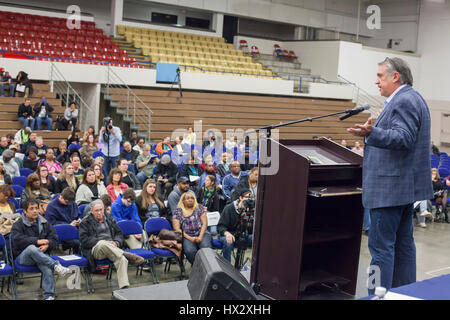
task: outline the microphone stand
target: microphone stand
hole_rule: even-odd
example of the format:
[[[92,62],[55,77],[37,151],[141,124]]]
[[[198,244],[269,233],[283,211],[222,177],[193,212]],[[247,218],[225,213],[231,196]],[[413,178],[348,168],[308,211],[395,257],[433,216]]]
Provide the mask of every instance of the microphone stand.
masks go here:
[[[310,117],[285,123],[281,123],[277,125],[271,125],[262,127],[253,131],[259,132],[260,131],[266,131],[266,152],[268,152],[269,146],[269,139],[271,135],[271,130],[277,128],[287,126],[294,124],[306,122],[311,122],[317,119],[343,114],[357,114],[352,108],[347,110],[341,111],[313,117]],[[258,247],[256,248],[255,261],[252,265],[252,269],[258,271],[259,258],[260,252],[261,235],[264,203],[261,199],[264,199],[266,187],[266,175],[262,175],[262,185],[261,190],[260,205],[261,208],[259,212],[260,216],[258,225],[259,229],[258,236]],[[256,282],[252,283],[251,286],[256,294],[259,294],[261,286],[257,281],[257,273],[255,273],[255,278]]]
[[[181,83],[180,73],[180,69],[178,68],[177,68],[178,84],[179,89],[180,97],[181,98],[183,97]],[[180,101],[181,104],[181,99]]]

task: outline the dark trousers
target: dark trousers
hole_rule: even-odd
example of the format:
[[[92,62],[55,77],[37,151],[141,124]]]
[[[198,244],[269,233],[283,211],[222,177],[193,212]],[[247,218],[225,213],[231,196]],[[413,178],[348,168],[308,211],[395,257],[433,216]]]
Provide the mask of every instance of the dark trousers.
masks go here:
[[[368,244],[372,258],[371,265],[380,267],[380,286],[389,289],[412,283],[416,281],[416,249],[413,236],[413,204],[408,205],[382,208],[370,209],[370,217],[371,223]],[[369,289],[369,295],[374,294],[374,288]]]

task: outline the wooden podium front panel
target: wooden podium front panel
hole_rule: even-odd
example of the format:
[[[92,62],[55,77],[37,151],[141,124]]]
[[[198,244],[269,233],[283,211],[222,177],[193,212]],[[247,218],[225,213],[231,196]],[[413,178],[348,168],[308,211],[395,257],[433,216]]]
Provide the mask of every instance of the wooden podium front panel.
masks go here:
[[[261,284],[261,293],[276,299],[286,300],[298,298],[298,291],[300,279],[301,251],[303,240],[301,236],[291,236],[303,234],[304,212],[305,212],[308,176],[308,163],[286,147],[279,145],[280,164],[277,175],[258,176],[258,198],[256,208],[254,241],[252,259],[251,282]],[[264,201],[261,200],[264,183],[265,178],[265,188]]]

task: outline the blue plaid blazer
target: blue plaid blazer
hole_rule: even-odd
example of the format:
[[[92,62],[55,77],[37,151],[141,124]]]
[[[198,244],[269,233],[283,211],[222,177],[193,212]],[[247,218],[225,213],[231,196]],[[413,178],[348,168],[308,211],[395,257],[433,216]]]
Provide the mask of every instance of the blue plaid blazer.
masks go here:
[[[433,198],[433,191],[431,179],[430,154],[430,131],[431,121],[428,106],[420,94],[408,85],[401,89],[385,107],[373,125],[372,130],[365,143],[363,165],[363,206],[370,209],[405,205],[419,201]]]

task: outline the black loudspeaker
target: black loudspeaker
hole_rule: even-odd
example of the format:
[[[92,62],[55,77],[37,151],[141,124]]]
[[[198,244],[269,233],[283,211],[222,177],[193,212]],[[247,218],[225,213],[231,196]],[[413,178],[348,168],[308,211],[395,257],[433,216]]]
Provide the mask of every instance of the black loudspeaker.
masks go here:
[[[257,297],[245,277],[220,255],[210,248],[203,248],[197,252],[194,263],[189,276],[189,280],[187,286],[192,300],[257,300]]]

